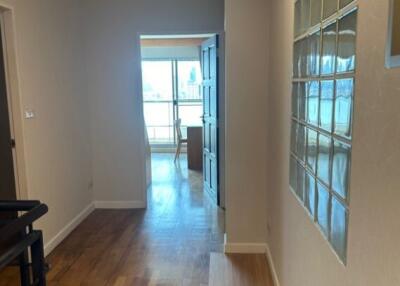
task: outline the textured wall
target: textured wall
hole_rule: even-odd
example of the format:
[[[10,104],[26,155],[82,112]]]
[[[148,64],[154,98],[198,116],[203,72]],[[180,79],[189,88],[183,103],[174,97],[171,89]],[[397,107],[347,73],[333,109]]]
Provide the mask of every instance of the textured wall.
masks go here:
[[[398,168],[400,161],[400,154],[398,146],[400,135],[398,107],[400,103],[400,69],[388,70],[384,68],[388,18],[388,0],[376,1],[359,1],[356,90],[353,145],[350,213],[348,249],[348,262],[346,267],[342,265],[288,188],[289,171],[290,93],[293,23],[293,0],[274,0],[271,9],[271,32],[270,69],[269,78],[271,82],[268,106],[269,122],[268,136],[269,150],[267,157],[269,174],[268,193],[268,215],[270,230],[268,239],[280,281],[283,286],[323,286],[346,285],[351,286],[400,285],[400,250],[399,246],[400,236],[399,218],[400,184]]]

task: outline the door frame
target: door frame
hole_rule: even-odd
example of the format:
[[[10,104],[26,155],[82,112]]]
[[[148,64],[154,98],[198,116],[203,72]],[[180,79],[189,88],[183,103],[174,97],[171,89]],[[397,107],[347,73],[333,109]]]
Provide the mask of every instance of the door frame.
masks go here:
[[[169,31],[160,29],[159,31],[149,31],[143,30],[136,33],[135,43],[136,43],[137,50],[136,54],[138,63],[136,66],[140,76],[136,79],[140,89],[140,93],[139,100],[142,107],[141,110],[143,135],[145,132],[146,125],[144,120],[142,79],[141,58],[142,60],[141,47],[141,40],[142,36],[173,36],[178,35],[182,36],[199,35],[219,35],[220,44],[219,54],[220,58],[219,74],[220,76],[219,99],[219,115],[220,115],[218,124],[219,132],[219,162],[218,166],[219,170],[220,182],[219,190],[220,194],[220,207],[225,210],[227,193],[225,189],[225,151],[226,149],[225,136],[226,114],[225,109],[226,105],[225,84],[225,30],[212,30],[203,31],[205,30],[193,31],[182,30],[176,31]],[[143,178],[146,178],[146,170],[147,166],[146,161],[145,147],[147,143],[144,135],[143,140],[143,158],[142,162]],[[147,187],[143,180],[143,196],[144,197],[147,205]]]
[[[16,144],[12,151],[13,155],[14,173],[17,199],[22,200],[28,199],[27,180],[26,173],[23,128],[23,114],[21,102],[19,83],[18,58],[16,46],[16,39],[14,11],[14,7],[0,2],[0,12],[1,38],[3,45],[5,71],[7,95],[11,136],[15,140]]]

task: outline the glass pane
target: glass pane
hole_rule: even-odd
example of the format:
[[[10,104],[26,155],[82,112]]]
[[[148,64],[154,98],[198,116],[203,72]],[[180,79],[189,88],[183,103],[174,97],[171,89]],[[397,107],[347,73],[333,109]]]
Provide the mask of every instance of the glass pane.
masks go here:
[[[318,134],[315,130],[308,129],[307,132],[307,166],[312,170],[315,175],[316,173],[316,168],[317,154]]]
[[[301,1],[299,0],[297,0],[295,4],[295,18],[294,22],[295,36],[296,37],[300,35],[302,31],[301,30]]]
[[[355,58],[356,34],[357,12],[354,12],[350,14],[339,20],[339,24],[338,43],[337,68],[337,73],[345,72],[354,71],[355,67]]]
[[[150,144],[174,144],[173,112],[173,108],[172,101],[173,97],[172,84],[172,61],[143,61],[142,64],[143,92],[143,100],[144,116],[148,133]]]
[[[318,223],[326,237],[328,237],[329,231],[329,196],[330,196],[328,191],[322,184],[318,183],[317,185],[318,191],[318,200],[317,219]]]
[[[317,81],[311,81],[309,84],[307,100],[307,122],[312,125],[317,126],[318,126],[318,122],[319,102],[319,82]]]
[[[306,107],[307,99],[306,101],[307,91],[307,84],[303,82],[299,83],[298,99],[299,103],[299,119],[303,121],[307,120],[306,119]]]
[[[321,22],[321,14],[322,4],[322,0],[311,0],[310,4],[311,6],[311,26],[313,26]]]
[[[324,0],[323,9],[323,19],[325,19],[334,14],[337,10],[338,0]]]
[[[351,131],[353,102],[353,98],[354,80],[352,79],[340,79],[342,80],[337,80],[336,85],[335,115],[334,126],[334,130],[337,135],[349,138],[351,137]]]
[[[297,154],[297,130],[298,126],[297,122],[293,121],[292,120],[291,131],[291,152],[294,152],[292,153]]]
[[[330,138],[324,135],[320,134],[319,137],[318,159],[317,168],[318,168],[317,172],[318,178],[324,182],[329,186],[330,182],[330,155],[331,147],[332,143]]]
[[[299,84],[297,83],[293,83],[292,90],[292,116],[296,118],[298,118],[298,112],[299,102],[298,98],[299,88]]]
[[[334,144],[333,160],[332,175],[332,189],[344,199],[348,198],[347,197],[349,181],[350,169],[350,162],[351,150],[350,146],[344,144],[338,141],[335,141]]]
[[[308,37],[302,40],[301,41],[302,48],[301,49],[301,67],[300,65],[301,73],[301,77],[304,78],[308,76],[308,66],[307,68],[308,62],[308,43],[309,39]]]
[[[144,115],[149,138],[150,143],[153,144],[159,143],[172,144],[174,143],[173,114],[173,107],[172,102],[144,102]]]
[[[340,0],[340,9],[343,8],[355,0]]]
[[[298,128],[297,139],[297,154],[298,158],[304,162],[305,160],[305,149],[306,129],[304,125],[299,124]]]
[[[305,169],[299,164],[298,163],[297,174],[298,178],[297,183],[296,195],[302,200],[300,201],[304,201],[304,197],[305,181]]]
[[[203,106],[201,102],[199,103],[193,102],[192,104],[191,102],[183,103],[179,102],[179,117],[182,121],[181,123],[183,135],[185,139],[187,135],[183,132],[187,129],[184,127],[193,126],[202,126],[202,124]]]
[[[178,96],[179,100],[194,100],[200,102],[202,101],[201,93],[200,90],[202,82],[202,75],[201,70],[200,61],[178,61]]]
[[[172,101],[173,96],[172,85],[172,61],[143,61],[142,64],[143,90],[143,97],[144,101]]]
[[[301,0],[301,29],[302,33],[307,31],[307,30],[310,26],[310,0]]]
[[[314,177],[309,174],[306,174],[305,193],[305,205],[308,210],[313,217],[315,213],[315,197],[316,193],[315,192],[315,186],[316,182]]]
[[[333,74],[335,70],[336,46],[336,32],[337,34],[336,27],[337,27],[336,23],[335,23],[323,29],[323,33],[322,54],[321,72],[324,76],[325,75]]]
[[[290,159],[290,185],[294,192],[295,191],[296,193],[297,189],[297,162],[294,157],[291,156]]]
[[[293,77],[296,78],[300,78],[301,76],[301,59],[303,45],[301,41],[297,41],[294,45],[293,64]]]
[[[333,105],[334,99],[334,81],[332,80],[329,80],[325,81],[321,81],[321,88],[320,111],[320,117],[319,122],[320,128],[321,128],[331,133],[332,131],[333,108],[334,104]]]
[[[310,36],[308,42],[308,71],[309,75],[314,76],[318,76],[319,74],[320,58],[320,47],[321,35],[320,31],[318,31]]]
[[[347,212],[344,206],[334,197],[332,198],[331,223],[331,242],[333,247],[337,253],[339,257],[345,261],[346,255],[346,250],[347,238],[346,240],[347,232]]]

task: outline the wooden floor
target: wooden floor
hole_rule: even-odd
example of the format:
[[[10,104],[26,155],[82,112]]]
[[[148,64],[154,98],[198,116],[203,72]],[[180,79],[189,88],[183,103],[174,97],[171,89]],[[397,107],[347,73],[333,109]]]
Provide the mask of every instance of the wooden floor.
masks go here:
[[[202,191],[202,178],[200,173],[188,171],[185,155],[178,166],[173,165],[173,155],[158,155],[153,155],[153,183],[148,195],[148,210],[96,210],[64,241],[52,253],[47,259],[52,267],[48,275],[48,285],[70,286],[87,285],[112,285],[116,286],[131,285],[207,285],[212,277],[211,285],[242,285],[240,284],[216,284],[215,274],[210,278],[210,253],[222,253],[224,225],[224,216],[222,211],[216,207]],[[19,285],[17,270],[9,269],[0,273],[0,286],[8,286]],[[241,270],[232,266],[242,263],[240,257],[230,264],[225,262],[232,269]],[[221,254],[211,262],[222,266]],[[245,267],[243,272],[247,276],[254,272]],[[246,264],[250,261],[245,258],[242,262]],[[242,284],[247,285],[270,285],[268,284]]]
[[[209,285],[212,286],[273,286],[272,277],[270,273],[266,256],[262,254],[231,254],[225,255],[221,253],[212,253],[211,256],[209,280]]]

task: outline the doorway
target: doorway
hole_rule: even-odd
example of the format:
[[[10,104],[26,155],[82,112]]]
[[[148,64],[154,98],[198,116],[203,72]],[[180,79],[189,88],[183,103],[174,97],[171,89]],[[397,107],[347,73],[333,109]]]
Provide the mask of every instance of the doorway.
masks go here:
[[[207,35],[171,36],[141,36],[142,75],[143,97],[143,107],[149,151],[148,156],[157,157],[170,155],[175,153],[175,156],[170,156],[177,166],[184,164],[189,172],[195,172],[202,177],[202,189],[216,205],[224,207],[224,194],[221,190],[220,177],[223,165],[220,159],[223,148],[223,133],[219,124],[225,121],[219,117],[225,113],[220,111],[225,105],[220,100],[224,98],[220,73],[224,66],[219,61],[224,49],[220,50],[219,36],[214,34]],[[153,178],[158,175],[153,172]]]

